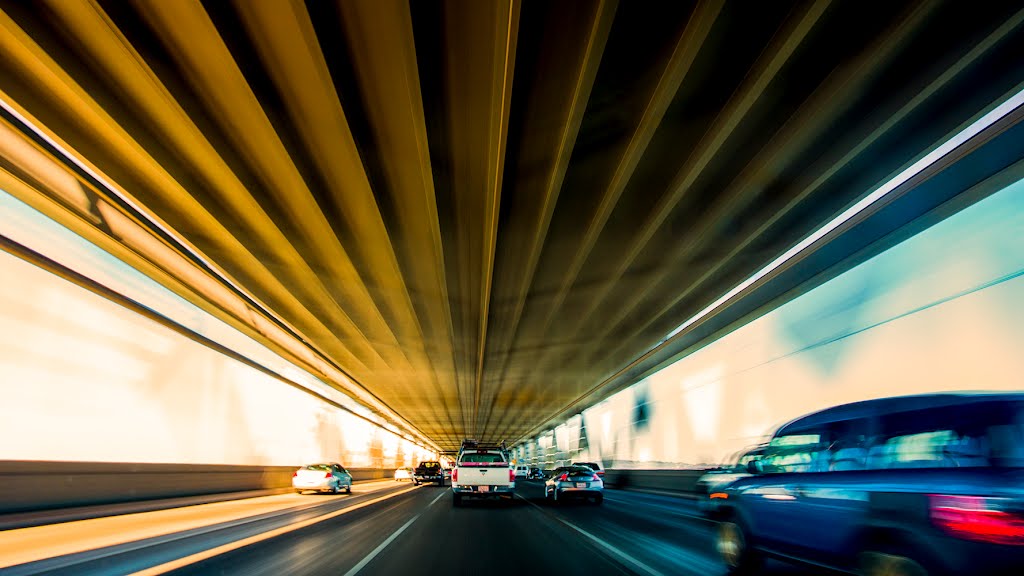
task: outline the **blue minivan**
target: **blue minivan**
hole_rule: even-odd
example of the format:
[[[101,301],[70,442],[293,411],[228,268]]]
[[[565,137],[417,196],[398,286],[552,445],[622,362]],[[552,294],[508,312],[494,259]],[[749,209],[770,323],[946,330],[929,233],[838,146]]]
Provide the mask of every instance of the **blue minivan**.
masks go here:
[[[802,417],[783,426],[775,433],[759,459],[748,464],[750,474],[721,489],[717,550],[732,574],[757,573],[765,556],[800,562],[823,568],[871,576],[891,575],[1024,574],[1024,393],[986,394],[949,393],[870,400],[836,407]]]

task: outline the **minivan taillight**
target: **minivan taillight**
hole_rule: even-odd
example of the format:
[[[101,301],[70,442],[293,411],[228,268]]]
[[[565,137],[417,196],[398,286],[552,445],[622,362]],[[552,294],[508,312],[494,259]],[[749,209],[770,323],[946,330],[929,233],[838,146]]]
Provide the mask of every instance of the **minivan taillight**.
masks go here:
[[[1024,516],[1019,512],[1005,509],[1004,499],[969,496],[929,495],[930,517],[934,524],[951,535],[965,539],[1007,545],[1024,545]]]

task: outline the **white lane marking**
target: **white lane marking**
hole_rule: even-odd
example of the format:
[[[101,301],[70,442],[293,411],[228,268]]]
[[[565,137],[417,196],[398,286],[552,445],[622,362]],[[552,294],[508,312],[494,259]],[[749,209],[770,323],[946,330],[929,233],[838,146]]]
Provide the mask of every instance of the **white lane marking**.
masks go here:
[[[651,576],[665,576],[665,575],[616,547],[602,539],[555,515],[549,513],[533,502],[517,494],[517,497],[568,527],[583,535],[612,555],[632,565],[641,571]]]
[[[419,487],[414,486],[400,491],[385,495],[338,510],[334,512],[292,524],[210,549],[188,556],[133,573],[131,576],[153,576],[166,573],[210,558],[219,555],[290,532],[327,520],[418,489]]]
[[[442,497],[446,494],[446,490],[437,496],[424,510],[409,520],[392,534],[345,574],[344,576],[353,576],[368,564],[403,532],[412,524],[428,509]]]

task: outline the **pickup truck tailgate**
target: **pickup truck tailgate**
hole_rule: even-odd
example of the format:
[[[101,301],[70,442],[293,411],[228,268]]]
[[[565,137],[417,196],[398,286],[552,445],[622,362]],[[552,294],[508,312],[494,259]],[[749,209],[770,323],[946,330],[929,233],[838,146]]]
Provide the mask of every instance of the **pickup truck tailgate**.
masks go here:
[[[508,485],[512,483],[510,479],[510,468],[504,464],[500,465],[471,463],[465,463],[458,465],[457,484],[462,486],[503,485]]]

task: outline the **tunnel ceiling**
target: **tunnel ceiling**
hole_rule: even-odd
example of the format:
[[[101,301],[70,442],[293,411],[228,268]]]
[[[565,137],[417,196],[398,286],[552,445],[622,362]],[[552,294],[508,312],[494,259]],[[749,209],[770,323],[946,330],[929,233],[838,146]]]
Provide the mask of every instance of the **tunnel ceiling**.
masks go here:
[[[254,317],[273,318],[295,339],[347,373],[359,387],[442,448],[454,448],[462,437],[514,440],[600,397],[609,377],[662,341],[669,331],[900,169],[1020,82],[1020,3],[921,2],[906,3],[814,2],[720,2],[294,1],[59,1],[0,5],[0,84],[4,97],[176,234],[266,308],[247,315],[220,310],[267,341],[276,338]]]

